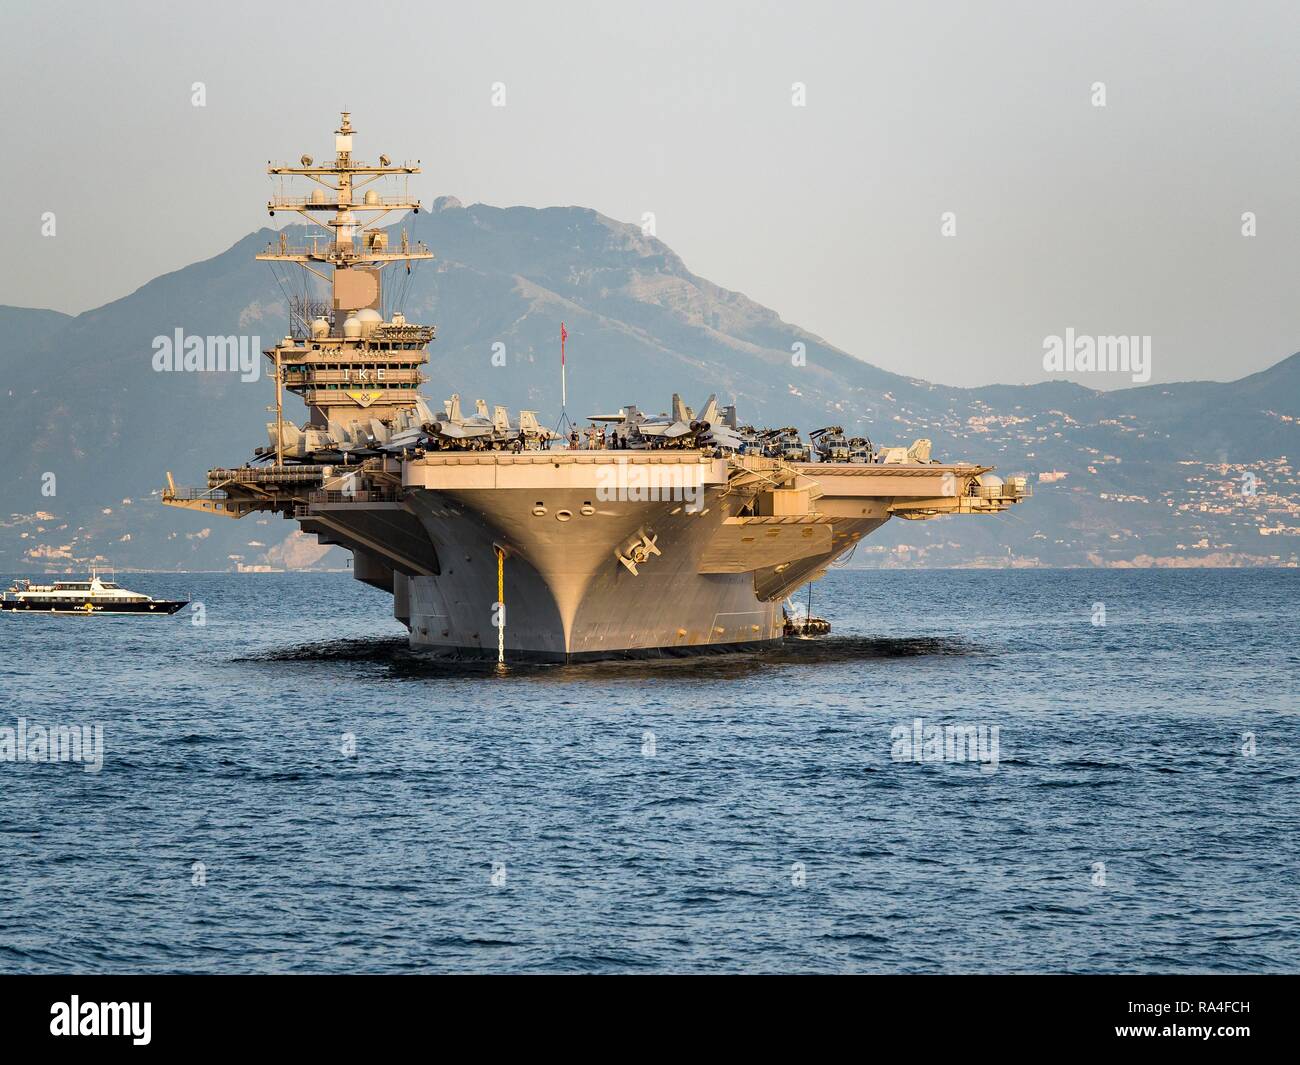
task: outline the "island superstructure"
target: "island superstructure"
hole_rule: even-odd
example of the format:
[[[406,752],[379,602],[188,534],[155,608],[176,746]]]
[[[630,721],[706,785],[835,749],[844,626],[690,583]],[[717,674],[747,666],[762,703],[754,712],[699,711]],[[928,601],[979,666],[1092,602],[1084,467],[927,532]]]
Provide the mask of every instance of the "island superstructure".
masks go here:
[[[436,414],[419,392],[434,327],[406,322],[388,274],[401,278],[433,252],[377,225],[390,213],[421,210],[410,194],[383,196],[378,185],[420,173],[418,164],[363,163],[353,155],[354,128],[344,112],[330,161],[269,166],[272,177],[307,181],[309,195],[275,194],[267,209],[297,212],[324,231],[317,240],[292,245],[285,233],[257,258],[302,269],[303,286],[290,300],[290,333],[265,354],[273,368],[276,418],[250,464],[210,469],[206,490],[178,489],[168,475],[164,504],[232,518],[267,511],[296,520],[304,531],[351,551],[355,578],[392,594],[395,617],[409,628],[411,647],[453,657],[556,660],[750,650],[780,642],[788,628],[784,601],[892,517],[914,520],[1003,511],[1029,494],[1024,478],[997,479],[990,466],[932,461],[929,442],[880,449],[833,426],[818,430],[806,445],[796,429],[754,429],[711,396],[696,410],[674,395],[671,413],[649,418],[632,404],[562,435],[545,428],[535,411],[510,412],[478,400],[469,414],[455,392]],[[300,395],[308,410],[301,425],[284,416],[284,390]]]

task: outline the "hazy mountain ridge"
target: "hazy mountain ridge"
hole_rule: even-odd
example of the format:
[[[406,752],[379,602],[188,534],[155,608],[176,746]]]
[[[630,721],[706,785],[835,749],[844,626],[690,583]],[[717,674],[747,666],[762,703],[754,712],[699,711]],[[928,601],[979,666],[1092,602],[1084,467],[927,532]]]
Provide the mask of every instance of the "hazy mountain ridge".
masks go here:
[[[675,390],[697,405],[711,392],[738,403],[744,421],[812,429],[832,422],[888,445],[930,436],[938,457],[993,463],[1004,473],[1029,473],[1036,497],[1003,517],[892,523],[860,548],[856,562],[950,564],[1029,562],[1057,565],[1294,561],[1300,525],[1300,485],[1291,467],[1300,415],[1300,354],[1240,381],[1153,385],[1102,393],[1066,381],[960,389],[918,381],[871,366],[748,299],[696,276],[663,242],[588,209],[464,207],[446,197],[407,224],[439,257],[414,269],[403,308],[410,319],[438,324],[424,393],[435,405],[450,393],[536,409],[547,422],[559,417],[558,328],[562,319],[569,330],[569,414],[577,416],[631,404],[662,411]],[[240,382],[236,374],[153,372],[152,339],[180,328],[197,335],[257,334],[266,347],[286,330],[285,297],[267,265],[252,259],[276,234],[262,229],[215,257],[155,279],[128,296],[76,317],[40,310],[0,307],[0,365],[6,373],[4,437],[9,460],[0,476],[0,571],[60,569],[99,554],[126,568],[229,568],[234,560],[263,563],[295,526],[277,519],[209,520],[159,506],[154,495],[170,468],[179,482],[201,485],[209,465],[242,463],[264,439],[271,384]],[[507,367],[492,366],[493,344],[505,345]],[[806,366],[791,363],[795,344],[806,347]],[[55,474],[55,495],[42,495],[45,473]],[[303,417],[297,398],[289,397],[289,417]],[[1255,495],[1242,494],[1248,475],[1255,477]],[[271,560],[299,556],[281,549]]]

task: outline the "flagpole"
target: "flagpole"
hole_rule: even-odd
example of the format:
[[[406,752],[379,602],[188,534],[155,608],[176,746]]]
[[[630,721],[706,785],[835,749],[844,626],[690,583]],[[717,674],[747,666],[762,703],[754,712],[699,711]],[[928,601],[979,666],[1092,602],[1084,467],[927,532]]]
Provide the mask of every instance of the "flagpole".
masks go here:
[[[562,321],[560,327],[561,353],[561,412],[556,428],[557,436],[566,431],[566,426],[570,437],[570,447],[575,446],[571,439],[576,435],[576,427],[568,417],[567,412],[567,399],[566,352],[567,330]]]

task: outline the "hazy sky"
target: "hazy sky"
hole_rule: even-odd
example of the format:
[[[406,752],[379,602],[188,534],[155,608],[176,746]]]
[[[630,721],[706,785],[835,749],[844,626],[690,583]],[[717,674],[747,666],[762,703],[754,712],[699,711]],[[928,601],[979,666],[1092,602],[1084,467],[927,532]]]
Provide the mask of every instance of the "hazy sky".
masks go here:
[[[154,276],[217,253],[267,220],[265,160],[327,155],[340,108],[352,109],[360,157],[423,158],[417,193],[499,205],[583,205],[632,223],[653,211],[658,234],[698,274],[750,297],[867,361],[910,375],[959,385],[1043,380],[1043,338],[1062,333],[1151,335],[1154,381],[1234,378],[1272,364],[1300,347],[1295,288],[1300,257],[1300,3],[939,3],[485,2],[68,3],[4,0],[0,26],[8,253],[0,258],[0,303],[81,311],[125,295]],[[44,211],[55,211],[57,236],[41,236]],[[206,83],[206,107],[191,106],[193,82]],[[940,235],[943,212],[956,213],[956,236]],[[492,83],[506,84],[506,107],[492,107]],[[1241,236],[1245,211],[1257,215],[1257,236]],[[792,106],[792,83],[806,84],[806,107]],[[1093,83],[1105,83],[1106,107],[1093,106]],[[1127,381],[1080,377],[1097,388]]]

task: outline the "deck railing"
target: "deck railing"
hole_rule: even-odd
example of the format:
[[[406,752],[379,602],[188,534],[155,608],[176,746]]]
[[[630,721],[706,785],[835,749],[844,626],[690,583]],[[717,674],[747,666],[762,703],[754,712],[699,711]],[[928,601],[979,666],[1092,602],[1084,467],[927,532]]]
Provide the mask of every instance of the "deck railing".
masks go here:
[[[323,490],[307,493],[306,498],[309,503],[365,503],[400,502],[403,497],[402,491],[398,489],[382,490],[359,490],[355,492],[327,491]]]

